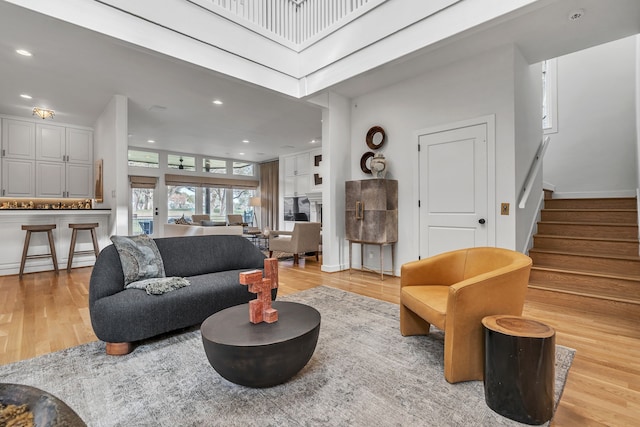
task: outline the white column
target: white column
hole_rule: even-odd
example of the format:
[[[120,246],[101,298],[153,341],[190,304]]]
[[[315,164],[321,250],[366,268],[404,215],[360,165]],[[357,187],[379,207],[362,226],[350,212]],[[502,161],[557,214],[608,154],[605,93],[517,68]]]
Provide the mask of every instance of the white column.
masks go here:
[[[328,93],[319,104],[323,106],[322,145],[322,155],[324,165],[323,188],[323,260],[322,271],[331,272],[347,269],[347,245],[345,241],[344,221],[345,207],[345,182],[350,172],[350,134],[350,100],[335,93]]]

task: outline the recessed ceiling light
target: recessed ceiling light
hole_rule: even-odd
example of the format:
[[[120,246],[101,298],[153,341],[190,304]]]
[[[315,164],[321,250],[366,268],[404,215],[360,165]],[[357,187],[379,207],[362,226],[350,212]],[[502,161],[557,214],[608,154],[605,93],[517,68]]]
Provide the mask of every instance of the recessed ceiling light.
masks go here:
[[[243,143],[248,144],[250,141],[246,139],[242,140]]]
[[[26,50],[22,49],[17,49],[16,52],[17,53],[20,55],[30,57],[32,56],[32,53]]]
[[[152,144],[156,142],[156,141],[152,139],[148,139],[150,140],[147,140],[147,142]]]
[[[213,101],[213,104],[217,105],[221,105],[224,103],[220,100],[217,99]]]
[[[25,99],[32,99],[32,96],[31,96],[27,94],[20,94],[20,98],[21,97]]]
[[[580,19],[584,16],[585,12],[584,9],[577,9],[570,12],[568,17],[569,21],[576,21]]]
[[[244,152],[240,152],[239,155],[243,156],[246,154]]]

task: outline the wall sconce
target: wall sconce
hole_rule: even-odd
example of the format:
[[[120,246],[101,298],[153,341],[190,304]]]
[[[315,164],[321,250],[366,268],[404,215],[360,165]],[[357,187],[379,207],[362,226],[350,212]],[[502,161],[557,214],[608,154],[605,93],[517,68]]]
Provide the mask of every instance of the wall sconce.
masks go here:
[[[53,118],[55,114],[54,110],[46,109],[37,107],[33,107],[32,114],[37,116],[43,119],[49,118]]]

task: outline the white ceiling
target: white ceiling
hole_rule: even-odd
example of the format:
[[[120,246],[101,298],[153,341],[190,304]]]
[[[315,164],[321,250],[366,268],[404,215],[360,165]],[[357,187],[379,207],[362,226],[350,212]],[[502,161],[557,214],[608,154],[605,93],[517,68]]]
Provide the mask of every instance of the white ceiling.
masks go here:
[[[0,2],[0,113],[29,118],[34,105],[54,109],[56,114],[51,123],[65,123],[92,127],[114,94],[126,95],[129,100],[129,129],[131,146],[148,147],[255,161],[274,159],[279,155],[317,147],[309,141],[321,139],[321,109],[307,102],[291,98],[176,59],[158,54],[5,2]],[[29,58],[14,53],[19,48],[30,50],[34,55]],[[211,102],[218,98],[225,103],[218,107]],[[33,95],[33,100],[22,99],[19,94]],[[146,143],[150,139],[156,140],[155,144]]]
[[[280,155],[316,147],[309,142],[321,138],[321,110],[310,103],[292,98],[186,62],[154,52],[0,1],[0,113],[30,118],[33,105],[56,110],[56,116],[52,122],[92,126],[114,94],[126,95],[129,99],[129,121],[130,145],[261,162],[276,158]],[[457,60],[507,43],[515,43],[530,63],[561,55],[640,32],[640,1],[636,0],[544,0],[491,22],[340,83],[329,89],[353,98]],[[569,12],[580,8],[586,12],[580,21],[568,21]],[[14,53],[18,47],[30,50],[34,57],[26,58]],[[33,95],[32,101],[19,98],[22,93]],[[212,105],[214,99],[223,100],[223,106]],[[157,141],[152,145],[147,142],[148,138]]]

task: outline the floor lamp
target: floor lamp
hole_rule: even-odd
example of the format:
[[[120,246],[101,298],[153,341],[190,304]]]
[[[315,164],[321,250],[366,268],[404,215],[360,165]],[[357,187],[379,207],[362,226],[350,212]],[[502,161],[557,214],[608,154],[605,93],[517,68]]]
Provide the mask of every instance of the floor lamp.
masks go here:
[[[249,206],[253,207],[253,211],[252,226],[255,222],[259,229],[259,224],[257,220],[256,212],[256,208],[261,206],[261,202],[260,197],[251,197],[249,201]]]

